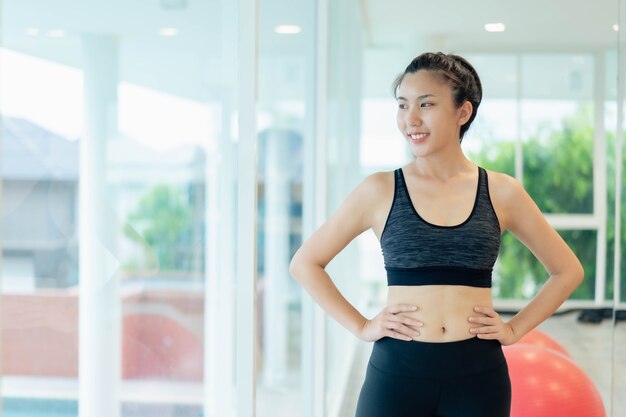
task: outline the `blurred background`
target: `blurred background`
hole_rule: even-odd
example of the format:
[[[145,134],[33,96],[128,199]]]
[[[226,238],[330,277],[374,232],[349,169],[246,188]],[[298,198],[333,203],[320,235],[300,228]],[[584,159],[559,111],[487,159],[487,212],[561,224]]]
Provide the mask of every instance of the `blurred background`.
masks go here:
[[[580,416],[626,416],[626,398],[616,395],[626,389],[626,296],[623,201],[625,37],[620,29],[625,0],[497,2],[377,0],[190,0],[84,1],[0,0],[1,248],[0,310],[1,318],[0,392],[2,416],[125,416],[353,416],[371,345],[359,340],[321,311],[288,273],[289,261],[304,239],[328,218],[359,181],[375,171],[390,171],[410,161],[411,155],[396,125],[391,83],[413,58],[426,50],[462,54],[476,67],[483,84],[483,103],[461,146],[468,157],[482,167],[516,176],[585,266],[585,280],[558,312],[539,327],[530,343],[561,352],[544,359],[545,400],[549,404],[551,391],[584,404],[600,404]],[[379,242],[369,230],[350,243],[326,268],[340,290],[365,316],[375,314],[386,302],[386,278]],[[495,308],[504,315],[515,314],[539,291],[548,274],[531,252],[507,231],[494,272]],[[508,360],[530,365],[533,356],[514,356]],[[520,391],[532,392],[532,384],[516,380]]]

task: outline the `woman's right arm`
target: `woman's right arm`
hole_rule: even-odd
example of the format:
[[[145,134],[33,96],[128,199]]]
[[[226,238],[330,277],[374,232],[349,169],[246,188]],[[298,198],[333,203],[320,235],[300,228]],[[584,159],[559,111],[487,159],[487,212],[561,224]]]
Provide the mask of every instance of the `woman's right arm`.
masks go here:
[[[405,311],[414,311],[410,306],[402,305],[386,308],[370,321],[344,298],[325,270],[326,265],[357,236],[371,227],[376,207],[381,204],[381,197],[384,193],[385,185],[384,173],[374,173],[365,178],[347,197],[333,215],[308,238],[295,253],[290,263],[289,272],[322,308],[329,315],[359,338],[370,342],[384,336],[388,336],[406,340],[412,339],[408,335],[418,335],[414,329],[410,328],[405,324],[419,325],[418,320],[395,314]]]

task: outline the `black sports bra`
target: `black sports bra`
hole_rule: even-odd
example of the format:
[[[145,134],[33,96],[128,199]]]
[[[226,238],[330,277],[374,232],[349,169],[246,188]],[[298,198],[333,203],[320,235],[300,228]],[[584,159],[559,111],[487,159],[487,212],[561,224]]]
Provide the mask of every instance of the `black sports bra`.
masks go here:
[[[479,176],[473,208],[468,218],[460,224],[449,226],[436,225],[428,222],[418,214],[411,201],[402,169],[398,168],[394,172],[395,184],[393,201],[380,240],[387,275],[388,285],[464,285],[476,287],[491,287],[493,267],[497,258],[500,246],[500,226],[489,193],[487,172],[479,166]]]

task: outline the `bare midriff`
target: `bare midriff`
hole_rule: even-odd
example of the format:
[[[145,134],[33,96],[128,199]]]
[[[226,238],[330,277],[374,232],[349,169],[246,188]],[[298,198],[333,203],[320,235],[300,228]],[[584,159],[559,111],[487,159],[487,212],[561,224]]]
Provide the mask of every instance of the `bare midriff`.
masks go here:
[[[493,307],[491,292],[491,288],[487,288],[456,285],[438,285],[398,286],[388,286],[387,305],[402,304],[416,305],[418,309],[414,312],[403,312],[397,314],[417,319],[423,323],[422,327],[409,326],[420,332],[420,336],[413,336],[413,340],[428,342],[448,342],[468,339],[475,336],[469,329],[482,325],[470,323],[468,319],[471,316],[483,316],[473,310],[475,306]]]

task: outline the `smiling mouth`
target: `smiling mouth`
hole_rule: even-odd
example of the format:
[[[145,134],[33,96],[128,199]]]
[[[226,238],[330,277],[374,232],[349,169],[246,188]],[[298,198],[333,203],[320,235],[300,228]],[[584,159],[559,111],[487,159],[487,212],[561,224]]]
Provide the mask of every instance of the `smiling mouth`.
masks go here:
[[[429,135],[428,133],[420,133],[422,134],[410,135],[409,135],[412,139],[417,140],[422,139]]]

